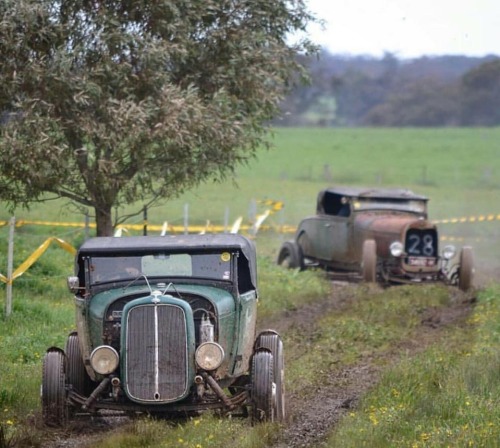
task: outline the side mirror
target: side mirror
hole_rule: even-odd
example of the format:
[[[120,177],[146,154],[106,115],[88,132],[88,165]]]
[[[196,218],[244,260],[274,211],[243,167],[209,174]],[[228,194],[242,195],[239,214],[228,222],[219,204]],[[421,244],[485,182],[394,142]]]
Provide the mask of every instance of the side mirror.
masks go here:
[[[79,278],[76,276],[69,276],[67,279],[67,284],[69,289],[71,293],[76,294],[76,292],[80,289],[79,282]]]

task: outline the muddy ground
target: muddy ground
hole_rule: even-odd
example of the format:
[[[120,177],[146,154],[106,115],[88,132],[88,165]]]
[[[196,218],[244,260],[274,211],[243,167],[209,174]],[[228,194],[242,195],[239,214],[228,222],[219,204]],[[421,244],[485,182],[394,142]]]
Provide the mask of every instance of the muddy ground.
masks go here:
[[[302,391],[300,399],[293,392],[287,391],[287,420],[280,441],[273,448],[321,447],[330,431],[344,414],[355,408],[360,397],[373,385],[378,381],[381,371],[379,366],[397,362],[403,354],[407,357],[418,353],[440,339],[446,326],[461,324],[470,312],[475,299],[451,288],[449,292],[455,296],[449,308],[429,309],[424,313],[418,333],[412,339],[401,342],[387,352],[376,355],[368,355],[356,365],[339,371],[327,373],[322,383],[304,397]],[[284,335],[291,331],[309,333],[321,317],[333,311],[348,306],[355,296],[356,285],[333,281],[333,291],[332,296],[323,300],[283,314],[268,321],[259,322],[259,329],[272,328]],[[47,440],[41,446],[45,448],[81,448],[95,446],[95,442],[107,432],[117,428],[129,420],[125,418],[110,417],[97,419],[92,422],[78,422],[63,433],[49,432]]]

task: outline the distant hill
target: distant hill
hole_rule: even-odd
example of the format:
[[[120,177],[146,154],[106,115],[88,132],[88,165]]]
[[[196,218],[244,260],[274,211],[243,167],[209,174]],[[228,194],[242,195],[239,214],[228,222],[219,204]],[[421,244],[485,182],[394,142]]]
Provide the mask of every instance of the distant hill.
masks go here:
[[[311,84],[306,86],[297,85],[282,104],[283,116],[273,123],[279,126],[361,126],[442,126],[476,124],[481,125],[481,119],[472,119],[470,115],[475,111],[459,109],[468,101],[463,101],[464,90],[462,84],[466,76],[491,62],[498,61],[500,57],[493,55],[478,57],[447,55],[430,57],[426,56],[413,59],[400,59],[388,52],[381,58],[366,56],[336,55],[323,50],[318,58],[313,58],[303,61],[310,70]],[[467,95],[472,94],[469,88]],[[464,121],[465,115],[470,117]],[[484,125],[492,125],[491,121]]]

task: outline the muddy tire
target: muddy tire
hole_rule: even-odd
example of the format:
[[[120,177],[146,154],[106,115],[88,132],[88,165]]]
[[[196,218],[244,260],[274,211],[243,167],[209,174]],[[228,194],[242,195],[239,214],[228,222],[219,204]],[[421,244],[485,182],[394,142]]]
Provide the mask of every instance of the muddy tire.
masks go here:
[[[277,264],[284,267],[292,269],[298,269],[302,270],[304,268],[304,264],[302,252],[298,244],[294,241],[289,241],[284,243],[283,244],[278,254]]]
[[[363,281],[371,283],[376,281],[377,256],[376,251],[376,244],[374,240],[365,240],[363,244],[362,254],[362,258],[361,271]]]
[[[42,387],[41,392],[42,410],[44,425],[55,427],[62,427],[68,422],[69,413],[67,400],[66,379],[66,361],[64,353],[60,350],[51,350],[45,354],[43,362]]]
[[[459,264],[458,281],[458,286],[460,290],[464,291],[468,291],[472,287],[474,271],[474,267],[473,252],[471,247],[466,246],[461,249]]]
[[[84,396],[88,396],[90,392],[91,380],[85,368],[82,357],[79,342],[78,333],[74,332],[69,335],[66,344],[65,351],[67,359],[67,370],[66,374],[67,382],[77,393]]]
[[[276,394],[275,411],[274,413],[276,421],[280,422],[284,421],[286,416],[285,403],[285,377],[284,360],[283,343],[279,335],[274,333],[269,333],[260,335],[257,343],[257,347],[265,348],[269,350],[273,356],[273,362],[274,380],[276,388]]]
[[[253,422],[274,421],[275,395],[273,361],[273,357],[270,352],[262,350],[255,353],[252,360],[252,365],[251,380],[252,384],[251,393],[251,413]]]

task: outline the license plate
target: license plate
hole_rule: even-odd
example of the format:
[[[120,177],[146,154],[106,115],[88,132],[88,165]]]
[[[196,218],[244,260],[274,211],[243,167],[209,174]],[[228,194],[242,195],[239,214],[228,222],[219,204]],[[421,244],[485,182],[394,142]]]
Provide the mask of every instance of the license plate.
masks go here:
[[[408,264],[411,266],[420,266],[427,267],[434,266],[436,262],[437,261],[433,258],[419,257],[409,257],[408,260]]]

